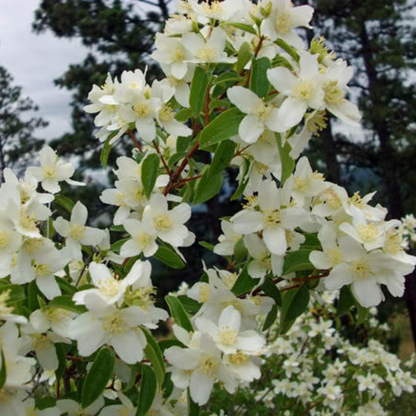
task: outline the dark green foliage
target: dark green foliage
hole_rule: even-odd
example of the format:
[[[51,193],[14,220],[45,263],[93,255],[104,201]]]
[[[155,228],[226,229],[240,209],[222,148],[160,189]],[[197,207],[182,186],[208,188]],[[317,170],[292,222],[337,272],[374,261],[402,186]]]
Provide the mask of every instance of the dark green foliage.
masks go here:
[[[34,117],[29,118],[25,115],[38,109],[31,99],[21,97],[21,87],[12,85],[13,79],[6,69],[0,66],[0,184],[3,180],[3,171],[6,167],[20,170],[26,167],[29,161],[33,159],[34,153],[42,147],[43,141],[35,137],[35,129],[47,127],[47,122],[40,118]]]

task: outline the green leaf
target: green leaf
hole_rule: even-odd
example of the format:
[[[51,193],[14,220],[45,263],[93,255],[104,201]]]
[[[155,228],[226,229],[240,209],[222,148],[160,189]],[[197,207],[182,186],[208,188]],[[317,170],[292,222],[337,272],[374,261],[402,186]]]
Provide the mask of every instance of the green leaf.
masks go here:
[[[64,294],[67,294],[72,296],[77,290],[75,287],[63,279],[55,276],[55,278],[60,288]]]
[[[38,289],[35,281],[31,281],[28,286],[28,306],[30,311],[33,311],[40,308],[38,300],[38,294],[40,293],[39,289]]]
[[[121,247],[128,241],[132,239],[130,238],[124,238],[115,242],[111,245],[110,250],[116,253],[119,253],[121,249]]]
[[[204,241],[200,241],[198,244],[203,247],[207,249],[212,252],[213,252],[214,248],[214,244],[209,243]]]
[[[363,323],[366,319],[367,317],[369,312],[369,308],[367,308],[363,307],[355,297],[354,295],[354,298],[355,304],[357,311],[357,316],[356,327],[357,327]]]
[[[12,304],[24,301],[26,296],[25,295],[24,289],[22,286],[15,284],[5,284],[7,285],[0,286],[0,294],[5,293],[3,292],[8,292],[8,296],[6,300],[6,304],[8,305],[12,305]]]
[[[114,136],[114,134],[113,134],[109,136],[105,142],[102,150],[100,156],[100,160],[101,164],[105,170],[107,168],[108,160],[111,150],[112,145],[111,147],[110,142],[111,140]]]
[[[236,82],[241,80],[241,77],[237,74],[234,72],[225,72],[217,76],[213,81],[213,85],[218,84],[232,82]]]
[[[201,307],[201,304],[197,301],[188,297],[189,296],[184,295],[181,295],[176,298],[179,300],[186,311],[188,313],[192,315],[194,315],[198,312]]]
[[[246,65],[251,59],[253,54],[252,55],[252,50],[250,45],[248,42],[244,42],[240,47],[238,53],[238,59],[236,65],[236,67],[237,73],[241,73]]]
[[[175,115],[175,119],[180,122],[183,123],[185,122],[192,117],[192,109],[190,108],[185,108],[181,110]]]
[[[290,55],[296,62],[299,62],[300,61],[300,57],[299,55],[293,47],[288,44],[282,39],[278,38],[274,43],[281,47],[284,51]]]
[[[165,299],[170,309],[171,315],[177,324],[189,332],[193,332],[193,327],[191,322],[182,304],[176,297],[172,296],[166,296]]]
[[[67,356],[68,346],[67,344],[59,343],[54,344],[56,348],[56,352],[59,364],[57,369],[55,370],[56,378],[58,379],[62,377],[65,371],[67,362],[66,358]]]
[[[139,397],[136,415],[139,416],[145,416],[151,407],[153,403],[157,388],[157,382],[155,373],[151,367],[143,364],[141,375]]]
[[[277,55],[272,61],[272,67],[285,67],[290,70],[292,71],[293,70],[293,66],[292,65],[287,59],[280,55]]]
[[[214,151],[214,156],[209,169],[209,175],[213,175],[219,173],[223,170],[228,167],[229,164],[234,156],[235,150],[235,143],[230,140],[225,140],[219,144],[215,152]]]
[[[356,302],[353,295],[352,294],[349,286],[344,286],[341,290],[338,302],[336,315],[339,317],[343,315],[348,312],[351,308],[353,306],[357,303]]]
[[[243,238],[240,238],[234,246],[234,257],[237,264],[243,262],[247,256],[248,252],[248,251],[244,243],[244,242]]]
[[[76,305],[74,301],[72,300],[72,296],[64,295],[63,296],[59,296],[52,299],[47,305],[47,307],[51,308],[62,309],[66,310],[80,314],[87,312],[87,308],[85,306],[81,305]]]
[[[154,369],[156,376],[158,382],[161,387],[163,383],[165,376],[165,366],[163,358],[163,355],[159,346],[155,339],[152,335],[147,329],[143,328],[143,331],[145,335],[147,340],[147,344],[144,350],[146,356],[151,363]]]
[[[266,57],[257,59],[253,59],[252,64],[252,71],[250,81],[250,89],[260,97],[263,98],[267,96],[269,89],[270,85],[267,78],[267,70],[271,68],[271,64],[269,59]]]
[[[244,159],[243,173],[240,178],[239,184],[236,191],[235,191],[230,200],[233,201],[239,198],[243,195],[245,189],[249,181],[249,175],[247,175],[248,172],[250,168],[250,164],[248,160]]]
[[[144,189],[145,194],[148,200],[150,197],[157,179],[160,161],[159,154],[153,153],[147,156],[144,160],[142,164],[141,173],[141,178]]]
[[[110,231],[119,232],[126,232],[126,231],[123,225],[113,225],[110,227]]]
[[[196,117],[200,114],[204,104],[207,91],[208,83],[209,79],[206,70],[200,66],[197,66],[195,70],[191,85],[190,92],[190,96],[189,101],[193,116]]]
[[[199,179],[196,186],[196,190],[193,202],[194,205],[198,205],[207,201],[211,199],[221,190],[224,178],[221,172],[210,176],[210,171],[208,168],[203,174],[201,179]]]
[[[95,359],[91,368],[86,377],[82,387],[81,404],[84,409],[93,403],[102,393],[113,374],[115,363],[115,353],[108,348],[102,348],[99,352]]]
[[[286,275],[294,272],[301,271],[314,270],[315,268],[309,260],[309,255],[310,257],[311,250],[307,249],[301,249],[297,251],[287,253],[284,259],[284,263],[282,275]]]
[[[282,139],[280,134],[276,132],[276,138],[281,160],[282,168],[282,173],[281,184],[283,185],[293,172],[296,164],[294,160],[290,155],[291,147],[287,141],[283,147],[282,144]]]
[[[258,283],[260,279],[254,279],[248,274],[247,267],[244,267],[233,286],[231,290],[237,296],[239,296],[243,294],[251,291]]]
[[[236,28],[250,33],[254,35],[257,35],[257,33],[253,26],[247,24],[236,22],[231,22],[226,24],[228,25]]]
[[[303,234],[305,238],[305,242],[301,244],[301,249],[305,249],[307,248],[313,250],[319,250],[319,252],[322,248],[317,234],[305,233],[303,233]]]
[[[71,213],[74,206],[75,205],[73,201],[70,199],[64,196],[55,196],[54,201],[55,203],[59,205],[63,208],[68,212]]]
[[[245,115],[238,110],[238,108],[231,108],[218,116],[205,127],[202,131],[200,137],[200,148],[203,149],[208,147],[216,143],[220,142],[238,134],[238,128]]]
[[[276,285],[271,278],[267,276],[262,286],[262,289],[265,294],[270,297],[273,298],[277,306],[281,307],[282,305],[282,299],[281,294],[279,290]]]
[[[270,311],[266,317],[262,330],[263,331],[265,331],[271,327],[276,320],[277,316],[277,313],[278,309],[276,304],[275,304]]]
[[[282,304],[282,308],[280,322],[280,334],[285,334],[292,326],[298,317],[308,308],[309,302],[309,290],[304,286],[300,286],[302,287],[292,289],[287,291],[283,297]]]
[[[0,390],[2,389],[5,384],[7,376],[6,361],[5,363],[4,354],[2,348],[0,348],[1,358],[0,380]]]
[[[183,269],[185,266],[185,264],[181,258],[177,255],[173,249],[167,246],[160,246],[154,256],[155,258],[163,263],[168,266],[174,269]]]

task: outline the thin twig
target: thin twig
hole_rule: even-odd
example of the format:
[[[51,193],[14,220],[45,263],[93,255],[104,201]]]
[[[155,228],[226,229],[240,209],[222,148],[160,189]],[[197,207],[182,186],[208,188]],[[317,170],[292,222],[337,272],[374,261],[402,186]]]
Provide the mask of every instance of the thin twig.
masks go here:
[[[137,139],[133,131],[132,130],[128,130],[127,132],[132,139],[136,148],[142,153],[143,153],[142,145],[140,143]]]
[[[156,141],[154,139],[153,142],[152,142],[157,153],[161,158],[163,164],[166,170],[169,177],[173,174],[172,173],[163,155],[160,151],[159,147]]]

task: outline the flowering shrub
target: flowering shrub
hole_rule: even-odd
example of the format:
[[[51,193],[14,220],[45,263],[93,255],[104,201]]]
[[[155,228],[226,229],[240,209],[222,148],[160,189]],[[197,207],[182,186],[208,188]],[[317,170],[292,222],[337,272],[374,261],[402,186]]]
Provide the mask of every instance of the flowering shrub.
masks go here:
[[[278,320],[267,332],[268,348],[262,368],[262,378],[237,392],[233,398],[227,397],[218,388],[209,402],[209,410],[214,411],[224,409],[231,414],[236,414],[243,409],[250,409],[251,414],[270,414],[299,415],[306,414],[385,415],[396,397],[400,397],[404,393],[413,393],[416,382],[416,371],[415,354],[403,364],[395,355],[388,352],[383,345],[389,337],[391,329],[387,323],[381,324],[376,317],[377,309],[373,306],[369,311],[371,317],[358,328],[364,341],[363,346],[352,345],[341,329],[337,330],[341,317],[335,313],[335,304],[339,301],[337,292],[324,293],[321,302],[314,302],[308,312],[302,315],[285,335],[280,336]]]
[[[110,231],[87,226],[88,208],[61,194],[60,181],[71,183],[74,167],[61,161],[49,146],[40,151],[40,167],[30,167],[22,180],[7,169],[0,191],[0,278],[1,331],[0,414],[78,415],[195,414],[209,401],[214,386],[219,384],[229,393],[261,377],[262,358],[279,350],[268,333],[298,339],[287,357],[280,353],[276,369],[289,376],[298,374],[297,355],[301,356],[303,334],[292,327],[323,290],[340,291],[337,313],[341,315],[355,307],[360,321],[365,319],[367,309],[383,301],[382,284],[394,297],[403,295],[405,275],[413,271],[416,259],[404,252],[398,221],[385,221],[387,209],[369,204],[373,194],[349,196],[344,188],[324,180],[323,174],[313,171],[306,157],[298,158],[310,139],[324,128],[327,111],[349,124],[359,123],[359,110],[346,98],[353,69],[327,49],[322,40],[313,40],[307,49],[294,29],[309,26],[313,11],[309,6],[293,7],[289,0],[260,1],[257,6],[246,0],[203,3],[192,0],[178,3],[178,15],[172,16],[156,39],[154,57],[160,64],[167,77],[148,86],[143,71],[124,72],[119,79],[109,75],[104,86],[93,86],[85,111],[95,114],[96,137],[104,143],[101,159],[105,168],[111,148],[120,140],[131,139],[135,150],[117,160],[115,188],[104,190],[100,200],[117,208]],[[157,341],[150,332],[170,315],[155,304],[151,259],[180,270],[187,263],[180,250],[193,244],[196,236],[185,226],[192,214],[191,206],[206,202],[222,190],[224,169],[231,165],[239,168],[238,184],[231,200],[243,199],[240,212],[221,222],[223,232],[217,245],[202,244],[229,262],[226,270],[206,268],[201,280],[180,296],[165,297],[173,323],[174,339]],[[343,371],[341,359],[350,361],[352,348],[343,346],[334,377],[324,374],[317,391],[325,400],[314,405],[335,411],[348,402],[339,385],[344,376],[354,380],[363,391],[374,385],[363,405],[378,397],[382,365],[368,368],[372,375]],[[323,331],[332,335],[307,353],[315,354],[339,341],[334,331],[319,319],[307,332],[312,339]],[[311,375],[308,385],[297,388],[303,405],[309,406],[308,390],[317,383]],[[201,163],[194,157],[198,150],[213,156],[210,164]],[[58,205],[69,211],[66,216],[56,216]],[[402,389],[397,367],[392,377]],[[376,343],[370,353],[379,354]]]

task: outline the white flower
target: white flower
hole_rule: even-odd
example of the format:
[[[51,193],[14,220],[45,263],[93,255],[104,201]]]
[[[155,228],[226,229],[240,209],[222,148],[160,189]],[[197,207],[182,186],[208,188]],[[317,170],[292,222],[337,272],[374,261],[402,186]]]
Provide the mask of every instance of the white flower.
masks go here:
[[[396,261],[378,249],[368,254],[361,245],[350,237],[345,237],[340,240],[339,245],[341,250],[344,255],[344,261],[333,268],[329,275],[325,280],[325,285],[328,290],[339,289],[345,285],[350,284],[353,292],[358,301],[365,307],[369,307],[379,304],[384,298],[380,285],[384,283],[393,296],[402,296],[404,292],[404,275],[409,273],[413,270],[413,266],[404,264]]]
[[[324,92],[322,88],[322,84],[317,55],[312,55],[307,52],[300,52],[300,64],[299,75],[295,76],[289,69],[281,67],[270,69],[266,72],[269,81],[278,92],[287,97],[279,109],[278,118],[279,127],[277,131],[282,132],[286,131],[295,126],[301,121],[308,108],[319,109],[323,106],[324,101]]]
[[[273,181],[267,180],[262,182],[259,187],[257,201],[259,210],[250,210],[246,209],[238,213],[232,217],[235,232],[244,234],[244,235],[262,231],[263,240],[270,252],[277,255],[283,255],[286,251],[288,247],[288,240],[286,231],[292,231],[307,221],[308,216],[305,210],[295,207],[290,207],[290,194],[292,185],[290,181],[286,181],[284,188],[278,189]]]
[[[185,47],[194,57],[188,61],[194,63],[232,63],[236,62],[236,57],[229,57],[224,50],[226,43],[226,33],[219,27],[215,27],[212,31],[210,38],[206,39],[194,33],[187,33],[182,36],[182,42]]]
[[[59,160],[57,155],[53,149],[46,145],[39,153],[41,165],[40,167],[32,167],[28,168],[29,173],[39,181],[45,190],[54,194],[59,192],[60,190],[59,182],[64,181],[71,184],[84,185],[83,183],[72,181],[70,179],[74,173],[74,168],[72,164],[65,162]]]
[[[266,103],[253,92],[251,90],[238,86],[227,89],[227,95],[230,101],[241,111],[246,114],[247,114],[239,125],[239,135],[243,141],[250,144],[256,142],[265,130],[267,128],[275,132],[279,131],[278,116],[278,109],[272,104]]]
[[[232,223],[225,221],[221,221],[221,228],[224,234],[220,235],[218,239],[219,243],[214,247],[214,253],[224,256],[229,256],[233,255],[234,249],[235,244],[242,238],[242,235],[235,233],[233,227]]]
[[[100,243],[105,237],[105,231],[94,228],[85,226],[87,220],[88,214],[87,208],[82,203],[78,201],[72,209],[70,222],[60,217],[54,222],[54,227],[61,236],[65,238],[65,245],[73,260],[82,261],[82,245],[90,245],[94,246]]]
[[[144,262],[137,260],[126,277],[121,280],[117,279],[105,265],[92,262],[89,266],[89,270],[93,284],[98,288],[80,291],[74,294],[73,299],[76,304],[85,304],[85,297],[91,293],[98,295],[107,305],[117,304],[121,306],[126,290],[140,279],[147,281],[150,276],[151,266],[149,262]]]
[[[150,201],[149,205],[146,206],[143,212],[142,222],[145,228],[153,228],[159,238],[175,247],[179,247],[184,245],[190,233],[184,223],[188,221],[191,216],[191,209],[189,205],[185,203],[183,203],[175,207],[171,210],[168,209],[168,203],[167,198],[160,194],[155,194]]]
[[[195,319],[195,324],[198,330],[203,333],[208,333],[212,338],[218,348],[226,354],[234,354],[238,351],[248,354],[258,354],[265,344],[264,338],[256,332],[251,330],[240,332],[241,322],[241,315],[233,306],[229,306],[223,310],[218,321],[218,326],[210,320],[201,317]]]
[[[300,37],[293,32],[293,28],[301,27],[312,28],[309,24],[314,11],[312,7],[305,5],[306,6],[293,7],[291,0],[274,0],[271,2],[272,8],[270,15],[261,23],[261,31],[273,41],[279,38],[296,47],[302,48],[303,42]],[[259,6],[267,8],[269,1],[263,0]]]
[[[120,359],[128,364],[133,364],[142,360],[143,356],[143,349],[146,344],[146,338],[138,326],[152,320],[151,317],[140,308],[135,306],[123,309],[119,309],[112,305],[110,306],[95,293],[89,293],[84,298],[84,302],[89,311],[77,317],[71,324],[69,328],[69,337],[77,341],[79,354],[87,357],[104,345],[111,345],[115,350]]]
[[[129,240],[121,246],[120,252],[123,257],[132,257],[140,254],[142,252],[145,257],[151,257],[156,253],[158,246],[156,243],[157,234],[155,229],[147,223],[134,219],[129,219],[124,221],[123,225],[127,232],[131,235],[132,239]]]
[[[178,387],[189,384],[191,397],[194,402],[203,405],[207,403],[211,394],[215,381],[219,380],[224,382],[224,387],[231,393],[235,391],[236,383],[231,373],[224,365],[221,360],[221,352],[216,346],[208,334],[201,334],[199,345],[195,345],[191,348],[171,347],[165,350],[165,356],[169,363],[180,370],[185,370],[187,375],[182,375],[185,379]],[[173,383],[178,384],[178,378],[173,378]]]

